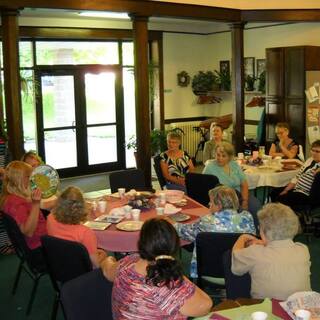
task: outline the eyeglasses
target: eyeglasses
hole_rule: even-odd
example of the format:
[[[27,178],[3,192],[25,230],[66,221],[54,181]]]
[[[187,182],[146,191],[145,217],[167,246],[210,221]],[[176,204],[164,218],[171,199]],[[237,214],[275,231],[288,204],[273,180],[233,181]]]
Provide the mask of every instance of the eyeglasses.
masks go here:
[[[316,153],[320,153],[320,150],[318,149],[311,149],[312,152]]]

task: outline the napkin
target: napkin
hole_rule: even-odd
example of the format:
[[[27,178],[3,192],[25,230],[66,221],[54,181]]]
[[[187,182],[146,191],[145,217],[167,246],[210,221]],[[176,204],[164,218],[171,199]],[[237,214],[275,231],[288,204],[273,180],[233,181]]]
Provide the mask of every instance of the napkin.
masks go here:
[[[110,211],[109,215],[116,216],[124,216],[125,214],[125,212],[124,207],[117,207],[119,208],[114,208]]]
[[[179,208],[178,208],[173,205],[169,203],[166,203],[165,207],[164,208],[164,214],[174,214],[181,211],[183,209]]]

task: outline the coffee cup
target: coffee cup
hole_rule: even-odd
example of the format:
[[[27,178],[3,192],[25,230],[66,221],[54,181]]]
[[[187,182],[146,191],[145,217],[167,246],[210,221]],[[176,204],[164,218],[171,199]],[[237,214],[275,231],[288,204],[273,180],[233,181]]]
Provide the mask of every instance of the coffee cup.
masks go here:
[[[164,213],[164,207],[157,207],[155,208],[156,210],[157,215],[163,215]]]
[[[139,209],[132,209],[131,212],[132,217],[134,221],[138,221],[140,217],[140,214],[141,210]]]
[[[132,207],[129,205],[125,205],[124,208],[125,215],[126,219],[130,219],[131,217],[131,211]]]
[[[296,317],[296,320],[309,320],[311,317],[311,312],[307,310],[303,309],[299,309],[294,312],[294,313]]]
[[[124,188],[118,188],[118,193],[120,198],[124,198],[126,189]]]
[[[266,312],[258,311],[257,312],[253,312],[251,315],[251,319],[254,320],[263,320],[267,319],[268,315]]]
[[[243,160],[244,158],[244,153],[239,153],[238,152],[237,157],[239,160]]]
[[[107,205],[107,201],[103,200],[99,201],[98,202],[98,208],[101,213],[104,213],[106,210]]]

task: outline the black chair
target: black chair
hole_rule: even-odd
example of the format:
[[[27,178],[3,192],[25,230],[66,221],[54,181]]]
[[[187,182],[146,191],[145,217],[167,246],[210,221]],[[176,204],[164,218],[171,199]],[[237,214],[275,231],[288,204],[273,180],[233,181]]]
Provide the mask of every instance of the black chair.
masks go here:
[[[241,276],[234,275],[231,270],[231,265],[232,261],[231,257],[232,251],[228,249],[223,255],[223,264],[225,279],[226,295],[227,299],[232,299],[234,300],[238,298],[252,298],[250,293],[251,289],[251,278],[249,272]]]
[[[132,169],[128,170],[124,170],[112,172],[110,173],[109,178],[111,190],[112,194],[113,193],[118,191],[118,188],[125,188],[127,192],[131,189],[143,190],[147,190],[144,173],[142,170],[138,169]]]
[[[96,269],[92,271],[65,283],[61,290],[61,301],[65,312],[66,320],[86,320],[90,319],[99,320],[108,320],[112,319],[112,306],[111,302],[112,284],[103,275],[101,269]]]
[[[33,281],[33,285],[30,297],[26,311],[26,314],[29,315],[31,311],[36,292],[39,282],[40,278],[47,273],[46,267],[42,253],[41,248],[39,248],[32,250],[28,247],[24,236],[15,220],[11,216],[6,214],[2,212],[2,216],[5,228],[13,246],[15,250],[16,254],[20,261],[14,283],[13,287],[12,294],[15,294],[17,289],[22,270],[26,272],[30,277]]]
[[[214,287],[223,288],[226,286],[223,280],[224,276],[223,260],[222,259],[224,252],[232,248],[234,244],[238,238],[242,233],[231,233],[209,232],[200,232],[196,238],[196,248],[197,260],[198,278],[197,283],[200,288],[204,288],[204,283]]]
[[[92,264],[87,250],[81,243],[62,239],[50,236],[43,236],[41,238],[44,254],[52,284],[56,292],[53,306],[51,319],[55,320],[60,300],[60,291],[64,284],[64,283],[92,270]]]
[[[161,159],[160,155],[158,155],[153,158],[154,162],[154,164],[153,166],[157,176],[161,189],[163,190],[166,185],[166,181],[162,173],[161,167],[160,162],[161,164]]]
[[[209,190],[215,187],[219,184],[219,180],[216,176],[207,174],[195,173],[187,173],[186,176],[186,183],[187,195],[198,202],[205,206],[208,206],[209,200],[209,196],[208,194]]]

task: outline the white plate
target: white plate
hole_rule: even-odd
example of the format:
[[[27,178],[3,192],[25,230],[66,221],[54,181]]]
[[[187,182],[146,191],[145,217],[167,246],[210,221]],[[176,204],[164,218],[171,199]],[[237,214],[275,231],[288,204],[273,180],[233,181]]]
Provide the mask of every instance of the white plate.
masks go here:
[[[98,221],[116,224],[116,223],[120,223],[119,222],[124,219],[122,218],[124,217],[120,216],[104,215],[102,215],[100,216],[94,220],[97,221]]]
[[[111,223],[99,221],[88,221],[83,224],[91,229],[96,230],[104,230],[110,226],[111,224]]]
[[[124,231],[139,231],[141,229],[144,222],[142,221],[125,221],[118,223],[116,226],[117,229]]]

